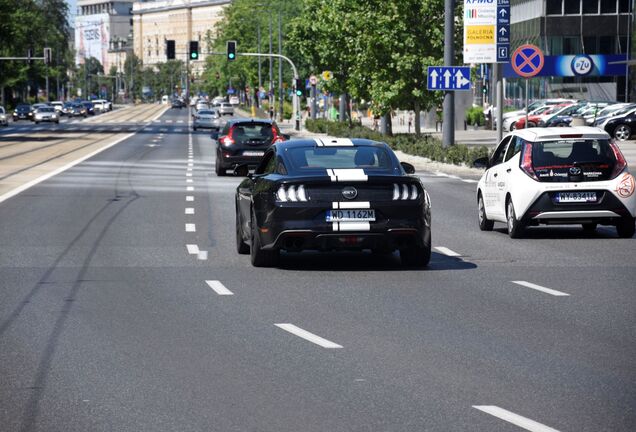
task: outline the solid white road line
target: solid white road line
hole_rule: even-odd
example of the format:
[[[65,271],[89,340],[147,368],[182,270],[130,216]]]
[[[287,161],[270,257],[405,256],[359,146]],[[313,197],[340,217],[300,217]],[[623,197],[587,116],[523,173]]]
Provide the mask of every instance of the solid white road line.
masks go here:
[[[216,280],[206,280],[207,285],[211,288],[219,295],[235,295],[231,291],[224,286],[220,281]]]
[[[185,214],[189,215],[193,215],[194,213],[194,208],[185,208]]]
[[[439,246],[441,247],[434,247],[437,251],[447,256],[452,257],[459,257],[462,255],[449,249],[445,247]]]
[[[478,182],[477,180],[469,179],[459,179],[463,182],[473,184],[479,183]]]
[[[187,186],[186,189],[187,192],[192,192],[194,191],[194,187],[192,186]]]
[[[343,348],[342,346],[309,332],[289,323],[282,323],[274,325],[288,332],[322,347],[331,349],[336,348]]]
[[[196,225],[191,223],[187,223],[186,225],[185,223],[185,231],[188,232],[196,232]]]
[[[557,430],[532,420],[519,415],[496,406],[472,406],[476,409],[496,417],[532,432],[560,432]]]
[[[193,255],[197,255],[199,251],[198,245],[191,244],[187,244],[186,247],[189,254]]]
[[[193,202],[194,200],[194,196],[186,196],[186,202]]]
[[[570,296],[570,294],[548,288],[528,282],[524,281],[513,281],[511,282],[528,288],[529,288],[549,294],[555,296]]]

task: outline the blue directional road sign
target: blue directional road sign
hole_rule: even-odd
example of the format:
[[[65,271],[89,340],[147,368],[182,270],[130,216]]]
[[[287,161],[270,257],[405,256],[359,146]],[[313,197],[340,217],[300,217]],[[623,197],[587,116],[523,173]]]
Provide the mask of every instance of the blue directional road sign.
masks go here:
[[[496,40],[497,62],[509,62],[510,58],[510,0],[497,0],[497,11]]]
[[[428,90],[471,90],[470,71],[470,67],[442,67],[428,66],[428,75],[427,86]]]

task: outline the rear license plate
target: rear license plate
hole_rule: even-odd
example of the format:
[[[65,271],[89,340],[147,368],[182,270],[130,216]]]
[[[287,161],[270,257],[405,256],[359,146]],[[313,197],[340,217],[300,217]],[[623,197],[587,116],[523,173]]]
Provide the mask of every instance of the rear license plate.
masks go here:
[[[375,211],[370,209],[348,209],[346,210],[328,210],[326,213],[326,222],[335,222],[358,221],[375,221]]]
[[[596,192],[561,192],[556,194],[556,201],[562,203],[575,203],[596,202],[597,200]]]
[[[264,151],[244,151],[243,154],[245,156],[262,156],[264,155]]]

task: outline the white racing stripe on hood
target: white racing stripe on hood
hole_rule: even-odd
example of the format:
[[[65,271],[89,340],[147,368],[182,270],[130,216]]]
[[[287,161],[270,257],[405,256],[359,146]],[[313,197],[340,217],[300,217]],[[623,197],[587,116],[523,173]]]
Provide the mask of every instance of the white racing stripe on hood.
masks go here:
[[[332,202],[332,208],[335,209],[369,209],[370,207],[370,202]]]

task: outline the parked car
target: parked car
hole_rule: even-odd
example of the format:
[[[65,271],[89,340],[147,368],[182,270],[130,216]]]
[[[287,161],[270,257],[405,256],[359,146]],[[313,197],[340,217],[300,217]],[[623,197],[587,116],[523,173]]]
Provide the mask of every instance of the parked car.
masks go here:
[[[87,117],[88,114],[87,109],[85,105],[81,103],[70,103],[67,108],[65,104],[66,114],[70,117]]]
[[[526,227],[542,224],[580,224],[585,231],[593,232],[599,224],[615,226],[619,237],[631,238],[635,231],[636,202],[634,177],[628,171],[626,161],[620,150],[607,133],[596,128],[582,126],[569,128],[544,128],[520,129],[505,137],[496,148],[491,157],[477,159],[474,166],[487,168],[477,185],[478,218],[480,230],[491,231],[495,222],[506,223],[510,237],[517,238],[522,236]]]
[[[594,115],[590,115],[585,118],[585,123],[590,126],[599,124],[616,113],[631,105],[630,103],[618,103],[607,106],[598,112]]]
[[[112,109],[112,105],[108,100],[102,99],[91,100],[92,104],[93,102],[94,110],[99,112],[101,113],[110,111]]]
[[[14,110],[12,117],[14,122],[20,120],[32,120],[33,112],[32,106],[27,104],[18,104]]]
[[[34,112],[33,116],[33,120],[37,125],[41,122],[53,122],[59,124],[59,116],[56,111],[54,107],[48,106],[37,108]]]
[[[229,98],[229,103],[234,106],[238,106],[240,102],[238,97],[237,96],[233,96]]]
[[[431,258],[431,208],[429,196],[412,165],[400,162],[387,144],[363,139],[302,139],[276,143],[267,150],[256,170],[238,186],[235,195],[236,217],[236,245],[239,254],[249,254],[254,267],[277,265],[280,251],[295,252],[310,250],[322,251],[371,249],[380,253],[388,253],[398,249],[403,265],[425,268]]]
[[[0,106],[0,125],[4,126],[8,126],[8,121],[5,109],[4,107]]]
[[[221,121],[221,117],[217,110],[212,109],[203,110],[197,111],[194,116],[192,125],[194,132],[198,129],[210,129],[214,130],[218,132],[222,126]]]
[[[82,101],[81,104],[83,104],[85,106],[87,114],[89,115],[93,115],[95,114],[95,110],[94,105],[91,101]]]
[[[276,123],[270,120],[256,119],[232,119],[227,122],[221,132],[212,132],[212,138],[217,140],[216,153],[215,171],[218,176],[226,175],[226,170],[231,169],[239,165],[257,166],[265,152],[273,143],[290,138],[281,133]]]
[[[54,101],[49,103],[49,105],[53,107],[59,115],[63,115],[62,112],[63,107],[64,103],[61,101]]]
[[[636,131],[636,107],[631,109],[621,115],[616,115],[610,118],[604,123],[603,127],[606,132],[618,140],[623,141],[631,139],[634,135]]]

